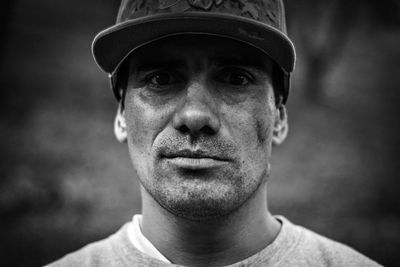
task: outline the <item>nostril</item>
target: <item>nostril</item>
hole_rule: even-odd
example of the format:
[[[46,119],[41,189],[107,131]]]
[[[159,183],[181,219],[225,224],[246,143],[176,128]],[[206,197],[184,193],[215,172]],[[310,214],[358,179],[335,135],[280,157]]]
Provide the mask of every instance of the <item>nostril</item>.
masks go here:
[[[208,135],[212,135],[215,134],[215,130],[210,127],[211,126],[205,125],[207,126],[202,127],[200,131]]]
[[[179,131],[185,134],[190,132],[190,129],[185,125],[181,125],[178,129]]]
[[[186,125],[181,125],[178,129],[181,133],[186,134],[195,134],[202,133],[208,135],[212,135],[216,133],[216,131],[211,127],[207,125],[202,127],[198,130],[191,129]]]

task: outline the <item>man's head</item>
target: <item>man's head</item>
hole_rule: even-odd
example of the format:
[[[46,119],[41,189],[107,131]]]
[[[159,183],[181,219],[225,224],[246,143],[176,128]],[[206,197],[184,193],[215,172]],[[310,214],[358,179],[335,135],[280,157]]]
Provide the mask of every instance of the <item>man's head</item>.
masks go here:
[[[214,33],[208,24],[209,32],[195,30],[163,35],[134,47],[115,66],[112,76],[118,75],[116,95],[122,100],[117,116],[115,127],[118,139],[127,140],[132,161],[143,187],[152,198],[165,209],[178,216],[197,220],[218,217],[231,213],[253,196],[266,181],[270,171],[269,162],[272,144],[279,144],[285,139],[287,132],[287,115],[283,104],[287,96],[288,83],[275,80],[289,78],[286,69],[292,68],[291,55],[271,55],[284,34],[269,26],[262,32],[257,32],[259,25],[254,25],[252,33],[248,27],[255,19],[247,19],[237,24],[236,32],[232,30],[230,36]],[[175,18],[185,22],[194,22],[196,17],[200,19],[215,19],[214,23],[220,22],[243,20],[243,17],[216,13],[209,16],[203,12],[178,13]],[[179,0],[173,3],[184,2],[192,7],[197,4],[208,9],[217,7],[223,10],[224,4],[247,3],[247,1],[219,1],[213,2],[201,1]],[[160,18],[147,21],[148,30],[158,30],[149,26]],[[251,14],[259,10],[260,5],[249,3],[247,7],[258,7]],[[291,44],[289,40],[285,47],[279,49],[290,51]],[[262,1],[264,3],[277,5],[277,1]],[[140,23],[133,21],[131,27],[138,27]],[[260,39],[271,44],[260,44]],[[242,40],[233,34],[245,36]],[[284,86],[277,91],[277,84]],[[163,15],[161,19],[172,19]],[[125,7],[129,1],[122,1]],[[274,39],[263,40],[267,36]],[[126,14],[121,10],[120,17]],[[167,1],[159,2],[165,6]],[[134,9],[141,9],[139,4]],[[98,42],[103,42],[98,36]]]
[[[214,217],[230,213],[246,201],[266,179],[269,173],[269,161],[272,143],[282,143],[287,133],[286,111],[282,104],[276,105],[271,76],[273,63],[265,54],[250,46],[229,39],[197,35],[183,35],[159,40],[139,49],[132,54],[129,60],[129,76],[124,101],[124,108],[118,115],[118,120],[126,124],[126,130],[118,129],[127,138],[131,158],[142,185],[159,204],[176,215],[193,218]]]

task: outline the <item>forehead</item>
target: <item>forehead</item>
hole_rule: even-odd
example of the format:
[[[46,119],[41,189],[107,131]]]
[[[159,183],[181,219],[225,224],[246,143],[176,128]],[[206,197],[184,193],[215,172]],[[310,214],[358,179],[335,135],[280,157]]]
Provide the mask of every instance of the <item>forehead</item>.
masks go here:
[[[242,65],[261,69],[270,72],[272,68],[272,61],[265,53],[254,47],[243,42],[227,38],[207,35],[191,34],[183,34],[164,38],[150,43],[137,49],[130,55],[129,60],[131,67],[150,68],[162,63],[172,66],[172,64],[188,67],[199,65]]]

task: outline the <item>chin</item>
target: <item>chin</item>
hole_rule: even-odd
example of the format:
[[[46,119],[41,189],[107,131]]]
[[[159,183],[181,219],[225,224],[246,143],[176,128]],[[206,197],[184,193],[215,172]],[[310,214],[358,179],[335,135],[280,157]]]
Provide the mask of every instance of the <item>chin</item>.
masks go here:
[[[262,181],[250,179],[246,176],[231,173],[231,175],[222,177],[216,177],[208,179],[195,179],[193,176],[191,179],[169,178],[165,176],[161,179],[154,179],[155,183],[143,185],[147,191],[157,203],[169,212],[176,216],[190,220],[197,221],[212,220],[227,216],[233,213],[249,199],[257,190]]]
[[[228,192],[221,194],[221,189],[219,193],[208,191],[199,190],[195,191],[190,191],[186,194],[168,195],[168,199],[164,199],[163,204],[166,209],[177,216],[192,220],[210,220],[226,216],[235,211],[243,202],[238,195]]]

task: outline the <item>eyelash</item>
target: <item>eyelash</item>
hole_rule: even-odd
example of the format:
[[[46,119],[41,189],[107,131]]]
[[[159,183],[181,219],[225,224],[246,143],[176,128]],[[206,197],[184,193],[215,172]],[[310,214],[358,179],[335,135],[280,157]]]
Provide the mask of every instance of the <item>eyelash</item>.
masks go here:
[[[240,68],[233,67],[231,68],[225,68],[221,71],[217,72],[213,79],[219,83],[222,83],[235,88],[244,87],[255,81],[254,76],[247,71]],[[168,71],[158,70],[150,73],[144,79],[144,83],[151,89],[160,91],[162,89],[167,89],[172,86],[182,82],[184,82],[184,80],[179,74]],[[158,84],[152,80],[162,75],[168,75],[168,81],[164,84]],[[237,84],[229,79],[239,77],[245,80],[243,84]]]
[[[180,82],[182,81],[178,74],[175,74],[168,71],[154,71],[146,76],[144,79],[145,84],[155,89],[159,89],[165,87],[167,87]],[[156,76],[160,76],[163,75],[167,75],[169,80],[168,81],[166,84],[158,84],[152,81],[154,79],[158,77]]]
[[[254,77],[247,71],[242,69],[236,68],[229,68],[223,70],[216,75],[214,79],[219,82],[225,83],[235,87],[242,87],[254,82]],[[246,79],[248,83],[244,84],[234,84],[229,81],[226,80],[233,77],[231,76],[236,74],[236,78],[240,76]]]

